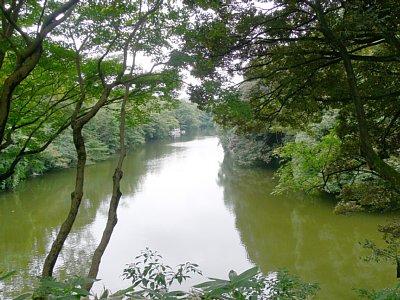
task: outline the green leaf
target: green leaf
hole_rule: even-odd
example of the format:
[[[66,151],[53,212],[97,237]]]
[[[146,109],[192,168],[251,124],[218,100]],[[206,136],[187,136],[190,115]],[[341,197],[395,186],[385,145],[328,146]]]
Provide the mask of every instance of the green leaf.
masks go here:
[[[15,273],[16,275],[16,271],[12,271],[0,277],[0,281],[2,281],[14,275]]]
[[[237,274],[234,270],[231,270],[229,273],[229,278],[232,282],[235,278],[237,278],[238,275]]]
[[[233,282],[237,282],[250,279],[251,278],[255,276],[259,273],[259,269],[258,267],[254,267],[250,269],[249,269],[238,275],[231,281]]]
[[[30,298],[32,295],[31,293],[25,293],[27,294],[23,294],[13,299],[14,300],[22,300]]]
[[[46,280],[47,281],[42,281],[42,286],[47,287],[55,288],[59,288],[63,289],[65,288],[69,288],[69,285],[65,283],[61,282],[52,281]]]
[[[81,288],[75,288],[77,287],[73,288],[72,287],[72,292],[74,292],[81,296],[87,296],[91,294],[86,290]]]
[[[100,299],[107,299],[110,293],[110,291],[106,289],[105,289],[102,294],[101,293]]]

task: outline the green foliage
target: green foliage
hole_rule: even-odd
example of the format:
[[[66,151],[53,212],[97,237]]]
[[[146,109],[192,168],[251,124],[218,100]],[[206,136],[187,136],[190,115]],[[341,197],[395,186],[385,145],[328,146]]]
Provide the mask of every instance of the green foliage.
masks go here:
[[[304,190],[310,192],[314,192],[323,189],[330,191],[337,188],[337,183],[331,181],[326,172],[330,165],[338,156],[341,143],[333,129],[327,134],[320,138],[308,134],[304,132],[297,133],[294,141],[286,143],[285,145],[275,150],[275,152],[279,157],[283,164],[278,170],[277,175],[279,178],[279,183],[276,188],[276,192],[279,193],[288,190]]]
[[[212,278],[208,281],[194,286],[192,292],[168,291],[171,285],[175,280],[179,283],[189,278],[189,274],[201,274],[196,264],[187,263],[179,265],[176,272],[169,266],[162,263],[162,258],[157,252],[146,249],[136,258],[137,262],[128,266],[124,271],[124,277],[131,280],[133,285],[127,289],[116,293],[113,295],[119,295],[123,293],[133,299],[144,299],[139,297],[154,299],[235,299],[239,300],[250,299],[310,299],[315,295],[319,288],[317,284],[311,283],[302,283],[297,276],[291,275],[285,270],[279,271],[269,276],[262,275],[257,267],[251,268],[238,275],[234,270],[229,271],[229,280]]]
[[[172,111],[164,111],[160,113],[153,113],[150,117],[150,121],[143,125],[143,129],[147,140],[158,139],[164,139],[168,137],[171,130],[175,128],[179,128],[179,123]]]
[[[283,299],[287,300],[292,299],[311,299],[319,289],[318,284],[312,283],[302,283],[297,276],[291,275],[286,270],[281,270],[270,276],[266,277],[262,275],[256,266],[238,275],[234,270],[229,271],[229,280],[216,279],[196,285],[195,288],[202,291],[204,299],[239,299],[237,300],[252,299]]]
[[[128,149],[133,149],[147,140],[162,139],[168,138],[172,129],[179,128],[187,132],[213,127],[213,121],[209,114],[200,110],[193,104],[177,101],[174,108],[157,105],[145,108],[134,106],[129,110],[129,119],[128,126],[125,131],[125,142]],[[7,179],[0,182],[0,190],[9,190],[17,187],[20,181],[30,176],[44,174],[49,170],[73,167],[76,163],[76,151],[72,139],[72,131],[69,127],[61,134],[41,153],[23,158],[15,168],[14,174]],[[119,118],[117,110],[110,106],[98,113],[85,127],[83,131],[87,149],[88,163],[93,163],[106,159],[119,149]],[[13,159],[15,155],[12,146],[0,155],[0,172],[5,170]],[[143,99],[135,99],[141,101]]]
[[[256,1],[237,0],[233,1],[221,1],[217,7],[203,1],[195,1],[191,6],[199,12],[198,16],[185,34],[186,50],[195,58],[203,58],[195,65],[193,73],[203,80],[204,86],[192,89],[192,98],[215,112],[217,122],[229,128],[238,128],[238,132],[246,132],[251,136],[257,136],[273,127],[289,128],[291,133],[298,130],[295,140],[277,151],[286,164],[280,171],[280,192],[290,188],[311,191],[323,190],[341,195],[340,212],[349,209],[380,210],[397,208],[400,173],[394,161],[398,159],[400,118],[399,103],[399,67],[397,61],[399,52],[398,23],[398,9],[393,9],[393,0],[367,2],[358,0],[345,3],[341,1],[271,1],[271,9],[261,8]],[[320,135],[310,129],[313,124],[319,124],[328,111],[337,115],[335,126]],[[239,89],[226,89],[226,74],[242,75],[244,80]],[[380,43],[375,43],[377,36],[381,37]],[[366,198],[371,183],[371,194]]]
[[[18,164],[15,168],[13,175],[8,178],[7,179],[0,182],[0,190],[10,190],[16,188],[20,182],[22,180],[26,178],[27,174],[26,175],[27,165],[26,160],[24,160]],[[8,157],[4,155],[5,156],[0,156],[0,169],[7,169]]]
[[[201,274],[201,272],[196,264],[188,263],[178,265],[176,271],[162,262],[162,258],[158,253],[147,248],[148,249],[142,251],[140,255],[134,259],[138,261],[128,266],[123,273],[124,278],[132,280],[132,288],[139,288],[139,290],[128,294],[134,298],[136,297],[148,297],[152,299],[172,299],[172,295],[179,296],[184,296],[185,292],[170,292],[169,289],[174,282],[178,282],[180,284],[186,279],[190,278],[189,274]]]
[[[87,284],[92,283],[97,280],[88,279],[77,276],[73,276],[61,282],[57,281],[53,278],[44,279],[40,279],[38,287],[32,292],[24,293],[12,300],[37,299],[59,300],[76,299],[81,299],[82,297],[86,297],[91,294],[84,288]],[[13,271],[3,275],[0,274],[0,283],[10,277],[14,275],[17,271]]]
[[[175,118],[178,120],[181,130],[189,131],[192,130],[196,130],[200,128],[203,124],[202,125],[202,120],[201,118],[205,113],[199,110],[195,104],[188,103],[184,102],[181,102],[178,107],[174,110],[175,114]]]
[[[396,220],[384,225],[379,225],[378,230],[379,232],[383,233],[383,239],[386,244],[385,248],[380,247],[374,242],[370,240],[367,240],[361,243],[363,247],[373,252],[368,256],[364,258],[367,261],[389,261],[397,265],[400,261],[400,221]]]
[[[0,282],[3,281],[12,276],[16,273],[16,271],[12,271],[7,273],[3,275],[3,272],[0,271]]]
[[[93,282],[96,280],[87,279],[77,276],[73,276],[64,281],[60,282],[56,281],[53,279],[41,279],[39,286],[35,291],[32,296],[33,299],[40,297],[46,297],[50,300],[52,299],[57,300],[66,299],[81,299],[82,297],[86,297],[90,294],[84,287],[88,284]]]
[[[184,292],[170,292],[169,288],[174,281],[180,283],[188,278],[190,273],[197,274],[201,274],[196,264],[187,263],[179,265],[177,271],[173,271],[171,267],[162,263],[160,255],[156,252],[146,249],[136,258],[140,261],[130,265],[124,272],[125,278],[132,280],[132,288],[138,288],[141,290],[128,294],[134,298],[138,296],[147,297],[154,299],[240,299],[310,299],[315,295],[318,290],[318,284],[302,283],[297,276],[290,275],[286,270],[279,271],[273,275],[265,276],[260,273],[258,267],[251,268],[238,275],[234,270],[229,271],[229,280],[212,278],[208,281],[195,285],[192,293]]]
[[[388,185],[387,182],[376,176],[361,174],[352,181],[343,185],[337,198],[339,201],[335,208],[335,213],[344,213],[362,211],[385,211],[396,210],[399,208],[400,194]]]
[[[395,300],[400,299],[400,283],[398,283],[396,287],[392,288],[388,288],[380,290],[373,290],[359,289],[358,292],[360,297],[364,299],[377,300]]]
[[[344,213],[360,211],[383,211],[399,209],[400,194],[376,173],[370,169],[363,158],[358,154],[354,153],[350,155],[349,151],[357,151],[357,147],[353,148],[352,142],[340,137],[342,128],[338,126],[341,116],[336,110],[326,112],[319,123],[311,123],[302,131],[296,131],[292,141],[288,141],[282,146],[273,151],[280,159],[282,164],[277,172],[279,183],[275,190],[275,194],[290,190],[306,191],[311,193],[323,191],[336,195],[338,202],[335,208],[335,213]],[[392,160],[386,160],[390,165],[397,167]]]
[[[262,296],[265,285],[264,279],[259,272],[258,267],[254,267],[238,275],[235,271],[231,270],[229,273],[229,280],[218,279],[212,278],[211,281],[205,282],[194,286],[194,288],[201,290],[205,299],[220,299],[218,298],[227,299],[257,299],[258,296]]]
[[[6,157],[6,161],[0,171],[0,175],[8,174],[14,168],[19,161],[43,151],[51,141],[65,129],[68,125],[71,114],[71,107],[76,99],[76,86],[74,68],[74,58],[70,51],[64,48],[59,44],[45,41],[43,54],[41,59],[29,76],[16,87],[13,94],[11,107],[7,122],[7,137],[2,150],[1,156]],[[1,68],[0,74],[6,71]]]
[[[302,299],[311,299],[317,293],[319,289],[319,285],[316,283],[302,283],[298,276],[290,274],[285,270],[279,270],[277,274],[276,278],[268,282],[272,295],[271,299],[277,300]]]

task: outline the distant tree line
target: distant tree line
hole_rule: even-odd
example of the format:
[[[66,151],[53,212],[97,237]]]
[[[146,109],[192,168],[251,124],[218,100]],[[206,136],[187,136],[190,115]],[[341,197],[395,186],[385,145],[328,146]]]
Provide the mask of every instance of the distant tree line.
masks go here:
[[[141,121],[144,124],[136,124],[132,119],[125,132],[125,140],[127,149],[133,149],[138,146],[152,140],[159,140],[168,138],[172,130],[177,128],[189,134],[195,131],[209,129],[213,128],[213,121],[211,115],[198,109],[197,105],[182,101],[176,101],[173,106],[158,112],[152,112],[145,119]],[[14,189],[22,179],[32,176],[40,175],[50,170],[66,168],[76,167],[77,159],[72,139],[71,129],[67,129],[62,133],[44,151],[38,154],[25,157],[17,166],[14,174],[7,179],[1,182],[0,190]],[[98,113],[85,127],[83,131],[87,149],[88,165],[108,158],[119,150],[119,127],[118,112],[111,107]],[[0,161],[8,158],[1,156]]]

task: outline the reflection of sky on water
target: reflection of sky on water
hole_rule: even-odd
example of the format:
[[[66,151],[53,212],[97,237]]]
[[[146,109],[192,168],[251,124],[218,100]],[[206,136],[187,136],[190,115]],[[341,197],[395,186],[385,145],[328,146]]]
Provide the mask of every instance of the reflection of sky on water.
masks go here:
[[[103,259],[99,276],[105,286],[114,290],[126,286],[128,282],[122,283],[119,277],[127,263],[133,262],[140,251],[148,247],[159,252],[164,258],[166,263],[172,266],[189,261],[198,264],[206,276],[226,278],[230,269],[235,269],[239,272],[244,270],[251,266],[246,257],[246,253],[234,225],[234,217],[226,208],[223,201],[223,190],[217,183],[218,170],[223,159],[223,150],[218,144],[218,138],[207,138],[188,142],[169,144],[175,149],[168,156],[148,161],[148,172],[142,179],[140,187],[136,193],[123,196],[119,213],[119,220],[110,244]],[[93,225],[92,232],[98,232],[102,230],[105,214],[100,214]]]

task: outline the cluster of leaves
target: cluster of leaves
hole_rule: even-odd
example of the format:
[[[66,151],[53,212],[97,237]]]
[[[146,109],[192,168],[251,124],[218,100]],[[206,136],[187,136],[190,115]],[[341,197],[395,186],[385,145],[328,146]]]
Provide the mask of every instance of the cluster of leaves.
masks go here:
[[[49,279],[41,279],[39,286],[32,295],[26,293],[27,297],[32,297],[33,299],[46,297],[50,300],[62,299],[69,300],[80,299],[83,297],[87,297],[91,294],[84,288],[88,283],[93,283],[95,280],[84,278],[77,276],[73,276],[61,282],[55,280],[51,278]]]
[[[238,275],[234,270],[229,271],[229,280],[215,279],[197,285],[193,287],[201,290],[202,297],[206,299],[220,299],[243,300],[247,299],[251,300],[260,299],[312,299],[319,289],[318,283],[302,283],[297,276],[289,274],[286,270],[281,270],[267,277],[261,274],[257,266]]]
[[[225,280],[213,278],[212,277],[210,281],[199,284],[194,287],[202,291],[204,294],[205,299],[212,299],[216,298],[229,299],[255,299],[264,293],[265,285],[264,281],[259,273],[258,267],[254,267],[238,275],[235,271],[231,270],[229,273],[229,280]]]
[[[294,141],[288,142],[283,146],[274,151],[279,157],[284,164],[277,172],[280,181],[276,189],[277,193],[282,192],[288,189],[295,190],[305,190],[310,192],[327,188],[330,192],[334,188],[325,173],[330,163],[336,158],[339,151],[340,141],[332,130],[330,133],[317,140],[314,137],[302,132],[297,133]]]
[[[392,288],[388,288],[380,290],[371,290],[361,289],[357,292],[359,292],[359,296],[364,299],[377,300],[395,300],[400,298],[400,282],[396,287]]]
[[[61,282],[54,279],[55,278],[40,279],[38,287],[32,292],[28,292],[20,295],[12,300],[38,299],[61,300],[73,300],[80,299],[83,297],[87,297],[91,294],[84,288],[88,283],[93,283],[95,280],[84,278],[77,276],[73,276]],[[0,282],[10,277],[17,272],[14,271],[0,277]]]
[[[399,220],[395,220],[385,225],[379,225],[378,230],[379,232],[383,233],[383,239],[386,245],[383,247],[370,240],[366,240],[360,244],[371,252],[368,256],[364,257],[364,261],[373,261],[377,262],[382,261],[388,261],[397,265],[397,278],[400,278],[400,224]],[[360,289],[359,292],[360,297],[367,299],[385,299],[392,300],[399,299],[400,295],[400,284],[399,282],[395,288],[387,288],[380,290],[370,290]]]
[[[335,208],[335,213],[344,213],[362,211],[381,211],[379,212],[398,210],[400,201],[400,194],[379,177],[368,174],[361,174],[352,177],[354,179],[343,185],[337,198],[339,201]]]
[[[125,295],[133,299],[234,299],[240,300],[249,299],[311,299],[319,289],[318,284],[310,283],[302,283],[297,276],[292,275],[284,270],[279,271],[269,276],[265,276],[259,271],[258,267],[251,268],[238,275],[234,270],[229,271],[229,280],[213,278],[206,282],[194,286],[191,292],[176,291],[170,291],[171,285],[175,282],[181,283],[186,279],[190,278],[189,274],[201,274],[197,264],[187,263],[178,265],[176,271],[162,262],[162,258],[157,252],[146,249],[136,258],[137,262],[128,266],[124,271],[124,277],[131,280],[133,285],[124,291]]]
[[[171,267],[162,263],[162,257],[158,253],[147,248],[148,249],[142,251],[140,255],[135,258],[136,262],[128,266],[123,273],[124,278],[132,281],[131,289],[139,288],[139,291],[135,291],[128,294],[132,297],[147,297],[153,299],[163,299],[175,296],[182,296],[186,294],[183,292],[170,291],[171,285],[175,282],[181,283],[190,277],[190,274],[201,274],[197,264],[187,263],[178,265],[176,271]]]
[[[381,225],[377,228],[379,232],[383,233],[383,239],[386,245],[385,248],[379,246],[374,242],[370,240],[367,240],[361,244],[364,248],[369,249],[372,253],[368,256],[364,258],[367,261],[379,261],[383,260],[386,261],[390,261],[398,264],[398,267],[400,267],[399,262],[400,264],[400,222],[395,220],[385,225]],[[398,272],[398,278],[400,275]],[[400,272],[400,269],[397,270]]]

